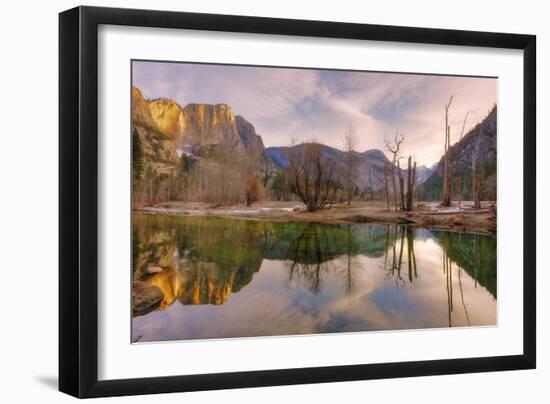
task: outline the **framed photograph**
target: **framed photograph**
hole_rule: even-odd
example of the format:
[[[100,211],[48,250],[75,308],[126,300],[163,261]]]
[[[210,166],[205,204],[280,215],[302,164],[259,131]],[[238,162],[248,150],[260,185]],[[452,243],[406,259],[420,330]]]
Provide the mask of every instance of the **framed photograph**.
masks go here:
[[[479,372],[536,368],[535,189],[535,36],[527,35],[156,11],[79,7],[59,14],[60,146],[59,389],[77,398]]]

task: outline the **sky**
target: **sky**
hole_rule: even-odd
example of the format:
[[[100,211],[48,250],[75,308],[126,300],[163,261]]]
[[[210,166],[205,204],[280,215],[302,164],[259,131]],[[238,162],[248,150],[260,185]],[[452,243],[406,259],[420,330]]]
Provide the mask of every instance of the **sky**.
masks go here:
[[[299,142],[313,139],[336,148],[342,148],[342,137],[350,124],[355,128],[358,139],[357,151],[361,152],[375,148],[385,151],[384,138],[393,138],[397,131],[406,138],[401,147],[405,156],[411,155],[418,164],[430,166],[439,160],[444,151],[444,107],[452,94],[453,100],[450,110],[451,143],[458,140],[467,112],[466,132],[482,120],[497,101],[497,78],[487,78],[390,73],[241,66],[162,62],[133,61],[133,85],[139,87],[146,99],[162,97],[174,99],[182,107],[190,103],[228,104],[236,115],[241,115],[253,125],[267,147],[290,145],[292,140]]]

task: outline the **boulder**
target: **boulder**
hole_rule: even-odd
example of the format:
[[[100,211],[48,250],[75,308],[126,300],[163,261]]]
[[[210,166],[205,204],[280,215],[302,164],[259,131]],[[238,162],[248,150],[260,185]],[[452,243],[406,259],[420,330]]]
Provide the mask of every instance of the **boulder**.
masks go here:
[[[133,315],[136,316],[146,314],[156,309],[162,301],[165,296],[159,287],[152,285],[147,285],[140,281],[133,281],[132,298]]]
[[[145,273],[150,274],[155,274],[159,273],[163,271],[163,268],[158,266],[150,266],[146,268]]]

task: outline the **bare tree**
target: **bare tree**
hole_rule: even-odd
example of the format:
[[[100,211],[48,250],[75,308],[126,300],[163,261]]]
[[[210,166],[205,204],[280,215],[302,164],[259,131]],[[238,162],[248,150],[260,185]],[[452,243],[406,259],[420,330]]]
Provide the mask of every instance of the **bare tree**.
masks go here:
[[[326,207],[333,203],[339,188],[338,175],[336,167],[336,162],[332,159],[323,158],[322,153],[322,145],[315,142],[309,142],[293,147],[289,152],[289,164],[287,172],[291,190],[306,206],[310,212]]]
[[[392,155],[391,175],[392,179],[393,190],[394,208],[397,212],[397,191],[395,171],[396,165],[401,157],[399,153],[401,144],[404,140],[404,136],[396,131],[393,141],[387,138],[384,139],[384,141],[386,148]]]
[[[443,183],[443,196],[441,206],[447,207],[451,205],[451,178],[450,155],[450,128],[448,120],[449,111],[453,98],[452,94],[449,101],[445,106],[445,143]]]
[[[390,210],[389,203],[389,195],[388,182],[388,178],[389,172],[388,174],[389,169],[388,167],[384,167],[384,171],[385,189],[386,209],[388,211]]]
[[[463,179],[465,168],[466,167],[461,167],[461,172],[458,178],[459,197],[458,206],[459,212],[461,209],[461,205],[463,197],[463,189],[464,183]],[[459,144],[463,137],[466,123],[470,111],[467,111],[467,112],[464,119],[462,128],[458,143],[456,144]],[[459,157],[458,161],[460,162],[462,159],[463,154],[462,152],[462,148],[460,148],[459,151]]]
[[[414,186],[416,178],[416,161],[412,167],[411,162],[412,160],[410,155],[408,158],[407,182],[406,200],[405,205],[405,210],[412,211],[414,206]]]
[[[258,184],[258,180],[255,175],[249,174],[246,179],[245,192],[245,200],[246,206],[249,206],[260,199],[260,192]]]
[[[405,208],[405,204],[404,185],[404,179],[403,179],[399,161],[397,162],[398,176],[399,183],[400,201],[400,210],[404,210]]]
[[[353,187],[353,181],[352,179],[355,171],[356,161],[354,153],[358,144],[358,137],[355,128],[350,124],[342,139],[343,148],[345,153],[345,178],[347,194],[347,204],[350,205],[351,203]]]

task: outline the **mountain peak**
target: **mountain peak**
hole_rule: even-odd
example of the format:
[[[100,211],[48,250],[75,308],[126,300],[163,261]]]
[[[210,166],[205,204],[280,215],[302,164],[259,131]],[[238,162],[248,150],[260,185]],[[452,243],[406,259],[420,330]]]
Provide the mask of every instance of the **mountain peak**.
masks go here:
[[[451,164],[451,172],[453,176],[460,175],[465,178],[470,178],[472,169],[474,156],[477,156],[477,161],[482,167],[481,192],[483,198],[492,200],[496,200],[496,158],[497,152],[496,148],[497,134],[497,107],[495,105],[484,119],[467,132],[462,139],[451,146],[449,151]],[[424,199],[429,200],[441,198],[442,181],[442,176],[444,164],[444,154],[431,170],[431,174],[422,185],[419,189],[419,193]],[[464,183],[464,189],[463,193],[467,199],[471,196],[471,181],[469,180]]]
[[[158,98],[147,101],[151,114],[159,130],[172,139],[176,139],[179,134],[179,121],[182,108],[178,103],[171,99],[165,98]]]
[[[150,128],[156,129],[156,125],[147,102],[146,102],[140,89],[132,85],[132,118],[135,122],[147,127]]]
[[[200,103],[191,103],[182,108],[177,102],[172,99],[162,97],[149,100],[145,100],[140,89],[132,86],[133,107],[132,116],[135,121],[162,134],[174,142],[175,146],[180,150],[193,150],[208,145],[221,144],[231,149],[259,153],[263,153],[264,147],[262,139],[256,132],[254,126],[241,116],[235,117],[230,106],[225,103],[212,104]]]
[[[235,119],[237,130],[240,136],[246,150],[250,152],[259,153],[263,153],[264,149],[264,145],[261,136],[257,134],[254,126],[244,118],[240,115],[236,115]]]
[[[379,149],[370,149],[366,151],[362,154],[365,155],[367,157],[374,158],[372,159],[385,160],[386,158],[386,154],[385,156],[384,152]]]
[[[385,181],[384,171],[390,163],[383,152],[377,149],[372,149],[365,152],[353,154],[355,162],[355,172],[353,180],[356,186],[362,189],[380,190],[384,187]],[[270,147],[265,149],[266,156],[270,158],[274,165],[282,169],[288,168],[289,162],[289,152],[304,147],[304,143],[288,147]],[[342,169],[346,160],[346,153],[333,147],[321,144],[321,154],[325,159],[335,161]]]

